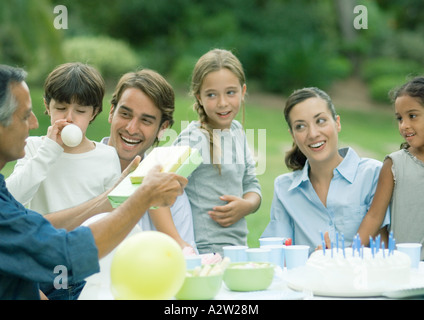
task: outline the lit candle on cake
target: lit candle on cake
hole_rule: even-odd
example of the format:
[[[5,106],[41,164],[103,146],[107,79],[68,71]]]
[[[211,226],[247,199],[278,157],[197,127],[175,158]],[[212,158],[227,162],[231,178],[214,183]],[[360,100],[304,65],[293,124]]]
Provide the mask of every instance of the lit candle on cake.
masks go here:
[[[321,238],[323,250],[323,254],[325,255],[325,248],[326,250],[325,246],[326,247],[323,233],[324,232],[320,231]]]
[[[336,240],[337,252],[338,254],[339,246],[339,235],[337,231],[336,234]]]
[[[395,246],[395,239],[393,237],[393,232],[390,232],[389,237],[388,250],[389,248],[389,255],[393,254]]]
[[[378,253],[380,246],[381,236],[380,234],[376,237],[375,244],[376,253]]]

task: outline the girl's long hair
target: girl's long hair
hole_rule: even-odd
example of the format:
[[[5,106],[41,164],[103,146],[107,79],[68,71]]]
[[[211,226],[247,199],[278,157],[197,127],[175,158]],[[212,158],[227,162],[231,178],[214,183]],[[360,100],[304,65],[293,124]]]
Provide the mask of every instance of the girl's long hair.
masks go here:
[[[201,87],[206,76],[210,73],[225,68],[231,71],[239,80],[241,86],[243,86],[246,82],[243,68],[239,60],[231,51],[220,49],[213,49],[202,56],[197,62],[193,71],[190,92],[195,98],[195,102],[193,108],[198,114],[201,125],[201,129],[209,139],[211,160],[214,166],[216,166],[221,174],[221,168],[220,164],[221,160],[220,137],[215,133],[209,123],[208,118],[203,106],[197,98],[200,94]],[[242,106],[243,118],[242,122],[244,126],[245,111],[244,106],[244,102],[242,102]]]
[[[409,96],[418,99],[421,105],[424,107],[424,76],[418,76],[401,86],[390,91],[389,95],[393,103],[397,100],[396,99],[402,96]],[[411,146],[407,142],[403,142],[400,147],[402,149],[407,149]]]

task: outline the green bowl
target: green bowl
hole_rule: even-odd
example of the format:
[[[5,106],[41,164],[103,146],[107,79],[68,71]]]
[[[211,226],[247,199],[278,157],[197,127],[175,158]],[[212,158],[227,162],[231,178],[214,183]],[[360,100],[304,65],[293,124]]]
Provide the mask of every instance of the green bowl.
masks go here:
[[[223,273],[217,275],[203,276],[186,276],[183,284],[179,291],[175,296],[176,299],[183,300],[210,300],[214,298],[218,293],[221,287],[223,277]],[[188,271],[188,273],[192,273],[194,271]]]
[[[231,263],[227,268],[224,273],[223,279],[225,284],[230,290],[235,291],[254,291],[265,290],[269,287],[272,282],[274,274],[274,268],[275,266],[271,263],[264,263],[260,262],[256,263],[248,262],[244,262],[240,263]],[[251,267],[253,263],[254,267]]]

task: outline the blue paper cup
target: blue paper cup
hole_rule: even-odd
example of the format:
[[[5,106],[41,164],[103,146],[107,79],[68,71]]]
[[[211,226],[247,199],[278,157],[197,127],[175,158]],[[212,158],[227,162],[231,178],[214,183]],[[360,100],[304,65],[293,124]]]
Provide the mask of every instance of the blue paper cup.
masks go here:
[[[305,265],[308,258],[309,252],[309,246],[305,245],[289,245],[291,246],[286,246],[284,251],[285,255],[285,261],[287,269],[293,269]]]
[[[196,268],[194,267],[201,266],[201,256],[197,255],[191,255],[189,256],[185,256],[186,265],[186,269],[188,270],[192,270]]]
[[[397,250],[401,252],[405,253],[410,257],[411,261],[411,268],[418,268],[420,259],[421,249],[422,245],[419,243],[398,243],[400,244],[396,244]]]
[[[225,246],[224,245],[223,250],[224,257],[226,257],[230,258],[230,261],[234,263],[237,262],[244,262],[248,261],[247,258],[246,252],[247,246]]]
[[[270,256],[271,250],[268,248],[249,248],[251,249],[246,249],[246,252],[248,261],[253,262],[271,262],[270,260]]]
[[[284,245],[264,245],[260,248],[270,249],[270,253],[269,262],[274,263],[274,264],[279,266],[282,268],[284,268],[284,250],[286,246]]]
[[[260,247],[267,245],[283,245],[285,240],[285,238],[281,237],[265,237],[259,239]]]

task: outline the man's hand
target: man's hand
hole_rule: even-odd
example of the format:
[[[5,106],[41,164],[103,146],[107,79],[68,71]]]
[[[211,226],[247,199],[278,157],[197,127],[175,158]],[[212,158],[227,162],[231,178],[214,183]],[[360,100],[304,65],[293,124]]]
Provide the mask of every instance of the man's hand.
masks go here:
[[[175,201],[177,196],[181,195],[185,186],[188,182],[187,179],[174,173],[168,173],[160,172],[161,166],[156,166],[147,174],[142,183],[142,187],[138,189],[136,193],[141,192],[149,192],[151,201],[150,205],[156,207],[167,207],[172,205]],[[139,191],[141,189],[144,191]]]

